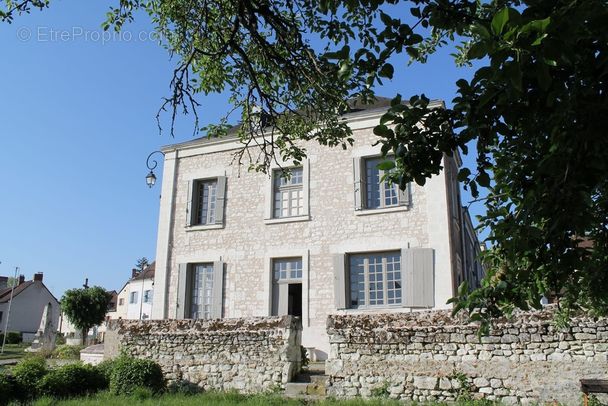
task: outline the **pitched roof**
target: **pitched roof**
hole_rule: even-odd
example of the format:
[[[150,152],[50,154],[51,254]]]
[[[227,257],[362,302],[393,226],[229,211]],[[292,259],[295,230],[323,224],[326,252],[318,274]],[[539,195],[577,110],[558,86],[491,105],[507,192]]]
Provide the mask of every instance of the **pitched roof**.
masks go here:
[[[155,272],[155,261],[154,261],[146,267],[143,272],[138,273],[135,277],[131,278],[130,281],[149,279],[154,278]]]
[[[349,110],[343,117],[348,118],[355,117],[363,113],[374,113],[372,112],[382,113],[386,112],[390,106],[391,98],[377,96],[373,102],[365,104],[357,100],[348,100]],[[238,131],[242,125],[239,123],[229,128],[225,136],[219,138],[215,137],[204,136],[187,141],[164,146],[160,149],[164,152],[190,146],[204,144],[210,142],[217,141],[218,139],[225,140],[236,139]],[[430,100],[430,107],[438,106],[444,106],[444,101],[437,99]],[[405,99],[402,104],[409,104]]]
[[[0,291],[0,303],[6,303],[10,301],[12,288],[8,287],[10,288],[5,288],[1,290]],[[22,292],[34,283],[34,281],[28,281],[22,283],[14,288],[13,298],[20,294]]]

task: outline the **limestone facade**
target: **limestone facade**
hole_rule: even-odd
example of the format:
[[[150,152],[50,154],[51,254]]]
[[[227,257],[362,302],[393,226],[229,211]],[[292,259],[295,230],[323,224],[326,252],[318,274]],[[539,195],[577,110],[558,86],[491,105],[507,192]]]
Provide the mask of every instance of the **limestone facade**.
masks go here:
[[[454,214],[454,209],[460,213],[460,199],[456,182],[457,158],[444,157],[444,162],[452,169],[431,178],[424,186],[410,185],[407,204],[381,209],[358,210],[354,179],[354,162],[358,159],[380,155],[380,145],[372,146],[378,139],[372,132],[386,108],[350,114],[345,117],[353,130],[354,145],[348,149],[324,147],[313,141],[305,143],[307,158],[302,164],[302,211],[293,217],[273,218],[273,179],[271,175],[251,172],[233,162],[234,153],[243,146],[235,138],[201,139],[166,147],[162,185],[157,248],[153,319],[177,319],[190,317],[188,299],[192,294],[192,276],[182,276],[197,264],[207,264],[214,269],[214,311],[208,317],[232,318],[257,316],[266,317],[277,313],[277,292],[281,289],[273,281],[273,261],[284,258],[300,260],[302,269],[300,283],[301,316],[303,327],[302,345],[314,349],[316,358],[326,358],[330,346],[325,330],[327,315],[334,314],[409,312],[417,310],[447,308],[446,301],[453,296],[457,283],[456,273],[464,274],[459,234],[463,229],[460,216]],[[409,292],[418,290],[403,282],[403,305],[350,308],[348,286],[342,305],[338,296],[343,283],[336,272],[349,272],[348,262],[351,255],[380,252],[404,253],[406,249],[431,248],[432,260],[425,283],[431,294],[422,304],[407,302]],[[219,223],[196,225],[192,223],[197,180],[225,178],[224,200],[217,200],[223,207],[223,218]]]

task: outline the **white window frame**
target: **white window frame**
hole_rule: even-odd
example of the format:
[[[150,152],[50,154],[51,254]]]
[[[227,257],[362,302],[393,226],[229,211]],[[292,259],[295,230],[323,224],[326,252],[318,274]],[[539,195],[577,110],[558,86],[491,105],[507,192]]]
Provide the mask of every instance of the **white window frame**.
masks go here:
[[[224,212],[223,213],[224,220],[220,223],[203,224],[194,224],[195,210],[195,190],[197,186],[197,182],[211,181],[214,180],[217,182],[219,177],[226,177],[226,187],[227,189],[228,179],[225,168],[211,167],[213,168],[203,168],[195,170],[189,173],[185,179],[186,183],[187,206],[186,211],[185,230],[188,232],[213,229],[220,229],[225,227],[225,205],[223,208]],[[215,216],[217,216],[218,210],[217,201],[218,197],[216,189],[216,201]],[[225,190],[223,198],[226,199],[226,192]]]
[[[348,295],[347,300],[349,309],[357,310],[372,309],[399,308],[403,307],[403,259],[400,250],[390,250],[392,251],[348,253],[347,258],[347,269],[344,271],[348,272],[349,278]],[[351,264],[352,258],[358,256],[364,256],[364,297],[365,304],[353,307],[351,301],[350,295],[352,292],[352,283],[350,283],[351,271]],[[382,256],[382,267],[383,299],[384,303],[378,304],[370,305],[370,289],[369,266],[369,256]],[[399,287],[400,293],[399,303],[394,303],[390,304],[386,303],[388,301],[387,258],[390,255],[397,255],[399,258],[399,268],[400,279],[398,282],[402,285]]]
[[[304,209],[304,192],[303,167],[300,166],[287,169],[288,173],[284,173],[282,169],[274,169],[272,174],[273,182],[273,209],[273,218],[277,219],[281,218],[294,217],[303,215]],[[294,179],[294,172],[298,170],[302,172],[300,176],[301,182],[299,183],[291,183]],[[283,207],[284,197],[283,199],[284,194],[287,194],[287,207]],[[298,195],[295,199],[298,203],[294,206],[293,204],[294,198],[294,192]],[[283,178],[289,183],[282,185],[280,183]],[[286,215],[282,215],[284,211],[288,211]],[[294,213],[294,211],[302,211],[302,213]],[[301,207],[299,203],[300,198],[302,201]],[[278,200],[280,207],[276,204]]]
[[[151,289],[146,289],[148,290],[144,290],[143,301],[143,303],[152,303],[153,299],[153,290]]]
[[[303,221],[310,221],[310,206],[309,202],[310,196],[310,166],[309,159],[305,159],[298,165],[294,165],[293,163],[281,162],[272,164],[270,170],[270,176],[267,177],[265,196],[266,196],[264,223],[268,224],[285,223]],[[289,169],[302,166],[302,182],[303,204],[302,214],[300,215],[274,218],[274,191],[275,174],[280,173],[280,169]]]
[[[214,291],[214,284],[218,282],[214,278],[214,262],[206,262],[204,263],[197,263],[189,264],[190,270],[188,284],[189,288],[187,293],[189,301],[187,311],[187,318],[192,319],[203,319],[207,320],[212,318],[213,312],[213,303],[214,299],[213,295]],[[208,271],[210,268],[211,278],[211,286],[209,289],[211,296],[207,298],[209,302],[208,304],[209,308],[208,315],[204,310],[205,303],[199,304],[199,310],[202,306],[203,310],[195,312],[193,310],[193,305],[192,301],[194,297],[195,284],[195,280],[198,266],[205,266]],[[205,292],[206,291],[204,286],[201,288],[203,293],[200,297],[203,301],[206,297]],[[194,317],[196,312],[197,317]]]
[[[132,291],[134,292],[130,292],[129,297],[129,304],[137,304],[138,302],[138,292],[136,291]]]

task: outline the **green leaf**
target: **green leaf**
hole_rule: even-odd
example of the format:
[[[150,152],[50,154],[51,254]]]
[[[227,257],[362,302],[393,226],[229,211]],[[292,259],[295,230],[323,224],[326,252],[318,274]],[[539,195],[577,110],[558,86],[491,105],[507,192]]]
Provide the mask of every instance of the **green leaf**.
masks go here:
[[[484,57],[487,53],[487,47],[485,43],[480,41],[481,42],[474,43],[469,49],[467,53],[467,57],[470,59],[480,59]]]
[[[377,165],[377,167],[378,169],[384,171],[389,171],[395,168],[395,162],[392,160],[385,160],[381,162]]]
[[[389,78],[387,79],[391,79],[393,78],[394,70],[393,66],[391,64],[387,63],[385,64],[384,64],[379,73],[379,76]]]
[[[496,35],[500,35],[509,19],[509,8],[505,7],[495,14],[492,20],[491,25],[492,32]]]
[[[483,187],[489,187],[490,185],[490,178],[486,171],[481,171],[477,176],[476,180],[479,185]]]
[[[470,169],[466,168],[461,168],[458,174],[457,178],[459,182],[463,182],[467,180],[471,173]]]

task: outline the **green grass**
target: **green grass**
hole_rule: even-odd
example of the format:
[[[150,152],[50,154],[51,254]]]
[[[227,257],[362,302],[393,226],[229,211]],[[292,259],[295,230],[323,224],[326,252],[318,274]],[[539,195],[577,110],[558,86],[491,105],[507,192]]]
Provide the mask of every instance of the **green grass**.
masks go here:
[[[113,396],[107,392],[103,392],[92,397],[58,401],[50,398],[42,398],[35,402],[33,406],[100,406],[104,405],[121,406],[131,406],[135,405],[148,406],[183,406],[198,405],[231,406],[237,405],[248,406],[300,406],[304,405],[327,406],[404,406],[403,402],[381,399],[362,400],[363,399],[311,401],[291,399],[287,399],[274,394],[254,395],[243,395],[233,392],[211,392],[194,395],[172,394],[165,394],[161,396],[153,396],[145,392],[131,396]],[[458,402],[457,406],[491,405],[491,402]],[[423,403],[427,406],[444,405],[440,403]]]
[[[6,344],[4,349],[4,353],[0,354],[0,360],[11,359],[18,359],[23,358],[25,354],[24,349],[30,346],[27,344]],[[0,345],[1,347],[1,342]]]

